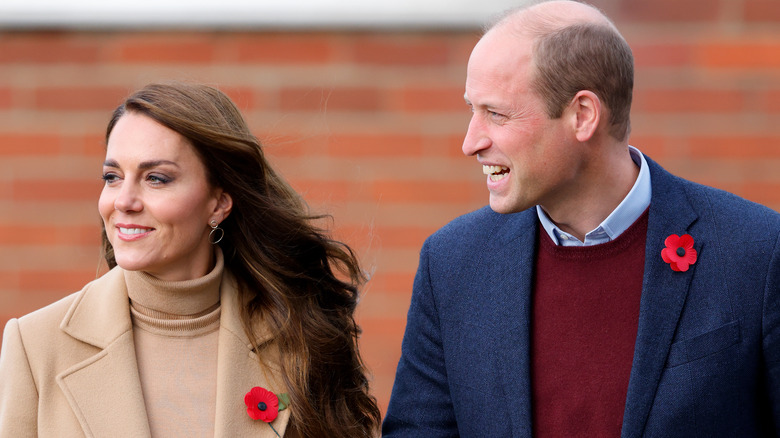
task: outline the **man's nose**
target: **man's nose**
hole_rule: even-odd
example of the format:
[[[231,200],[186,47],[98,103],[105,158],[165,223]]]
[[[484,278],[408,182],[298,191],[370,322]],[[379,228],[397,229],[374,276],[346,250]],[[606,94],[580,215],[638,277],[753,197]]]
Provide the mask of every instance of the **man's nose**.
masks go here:
[[[463,153],[467,156],[472,156],[489,147],[492,143],[483,126],[482,122],[477,114],[473,114],[469,124],[468,129],[463,142],[462,149]]]

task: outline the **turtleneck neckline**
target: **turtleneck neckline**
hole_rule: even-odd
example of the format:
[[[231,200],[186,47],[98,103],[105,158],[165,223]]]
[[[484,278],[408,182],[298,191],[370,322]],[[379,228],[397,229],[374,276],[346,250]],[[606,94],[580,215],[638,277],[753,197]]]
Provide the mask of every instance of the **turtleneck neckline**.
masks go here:
[[[224,266],[222,251],[217,247],[215,251],[215,266],[209,273],[202,277],[190,280],[180,281],[169,281],[161,280],[143,271],[124,271],[130,304],[136,311],[156,318],[173,319],[182,319],[182,317],[199,317],[212,312],[218,307],[220,298],[220,288]]]

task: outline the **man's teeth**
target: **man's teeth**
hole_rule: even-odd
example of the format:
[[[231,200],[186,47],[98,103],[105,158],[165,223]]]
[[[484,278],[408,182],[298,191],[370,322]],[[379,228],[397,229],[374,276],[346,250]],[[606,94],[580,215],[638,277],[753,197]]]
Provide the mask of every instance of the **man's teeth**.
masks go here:
[[[150,230],[149,229],[143,228],[126,228],[120,227],[119,229],[121,233],[126,234],[141,234],[146,232]]]
[[[483,174],[489,175],[489,179],[494,182],[503,179],[508,174],[509,170],[507,167],[503,166],[487,165],[483,165]]]

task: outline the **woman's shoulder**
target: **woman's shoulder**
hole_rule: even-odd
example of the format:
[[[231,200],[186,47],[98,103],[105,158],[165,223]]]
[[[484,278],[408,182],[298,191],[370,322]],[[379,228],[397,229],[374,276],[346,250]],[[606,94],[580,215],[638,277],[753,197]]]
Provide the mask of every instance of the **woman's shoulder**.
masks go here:
[[[62,322],[77,302],[78,302],[88,293],[102,289],[116,282],[118,276],[123,274],[119,269],[113,269],[102,276],[86,284],[81,290],[72,293],[52,303],[23,316],[17,319],[21,332],[31,331],[44,333],[59,329]]]

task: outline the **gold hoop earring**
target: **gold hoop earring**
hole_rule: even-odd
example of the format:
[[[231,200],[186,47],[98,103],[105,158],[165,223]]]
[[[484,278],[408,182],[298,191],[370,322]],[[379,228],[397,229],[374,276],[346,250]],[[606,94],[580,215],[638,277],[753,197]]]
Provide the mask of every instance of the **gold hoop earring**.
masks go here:
[[[219,243],[223,239],[224,235],[224,229],[220,228],[215,220],[211,220],[210,224],[211,230],[209,234],[209,242],[214,245]]]

